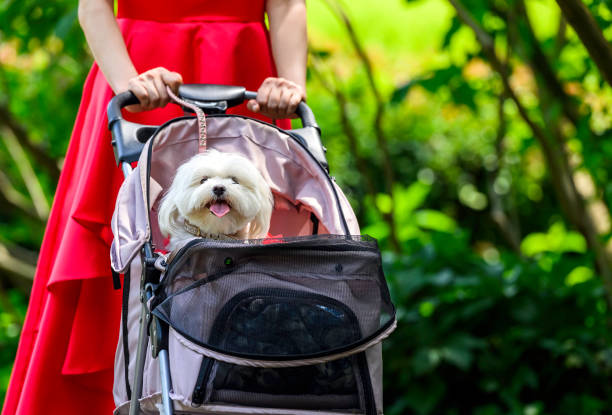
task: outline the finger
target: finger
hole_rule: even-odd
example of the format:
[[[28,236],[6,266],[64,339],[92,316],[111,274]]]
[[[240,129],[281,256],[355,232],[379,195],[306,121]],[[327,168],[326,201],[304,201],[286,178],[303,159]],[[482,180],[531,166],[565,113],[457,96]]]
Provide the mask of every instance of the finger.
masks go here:
[[[264,81],[264,83],[262,84],[257,92],[256,101],[258,105],[260,110],[265,109],[268,101],[271,90],[271,89],[268,84]]]
[[[182,76],[178,73],[165,70],[161,75],[163,81],[176,95],[178,92],[178,87],[183,84]]]
[[[166,86],[162,79],[162,76],[156,76],[153,80],[154,85],[159,97],[159,99],[158,106],[162,107],[166,105],[170,100],[170,98],[168,94]]]
[[[279,107],[282,90],[278,88],[273,88],[270,92],[267,102],[267,106],[266,107],[268,111],[272,113],[277,117],[279,114]]]
[[[295,113],[298,106],[302,99],[302,94],[298,92],[294,92],[291,96],[289,101],[288,110],[287,108],[288,114],[289,115],[293,115],[297,117]]]
[[[135,111],[142,111],[146,110],[149,104],[149,99],[148,92],[140,82],[130,82],[129,86],[129,90],[138,98],[140,105],[134,108]]]
[[[159,93],[156,88],[154,79],[153,75],[149,75],[143,85],[146,89],[149,96],[149,109],[151,109],[159,107],[160,97]]]
[[[257,113],[260,111],[260,107],[256,100],[254,99],[252,99],[247,102],[247,108],[251,111],[255,113]]]
[[[279,100],[278,105],[276,111],[279,118],[284,118],[289,115],[288,110],[292,92],[290,89],[284,88],[279,88]]]

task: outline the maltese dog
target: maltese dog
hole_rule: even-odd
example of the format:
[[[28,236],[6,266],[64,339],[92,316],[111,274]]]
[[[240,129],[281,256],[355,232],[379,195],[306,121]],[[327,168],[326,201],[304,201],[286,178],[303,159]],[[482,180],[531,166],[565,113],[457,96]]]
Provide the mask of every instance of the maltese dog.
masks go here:
[[[248,239],[265,237],[268,231],[274,202],[270,188],[256,167],[247,159],[239,155],[210,150],[195,156],[179,167],[172,183],[160,206],[158,220],[162,234],[170,237],[168,249],[174,250],[182,245],[188,240],[197,237],[213,239]]]

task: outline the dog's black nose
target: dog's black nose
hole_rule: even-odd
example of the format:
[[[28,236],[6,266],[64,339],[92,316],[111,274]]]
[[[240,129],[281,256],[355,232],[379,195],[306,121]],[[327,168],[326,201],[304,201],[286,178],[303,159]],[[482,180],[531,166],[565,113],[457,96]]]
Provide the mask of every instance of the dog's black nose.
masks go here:
[[[218,196],[222,196],[226,189],[224,186],[214,186],[212,190],[215,195]]]

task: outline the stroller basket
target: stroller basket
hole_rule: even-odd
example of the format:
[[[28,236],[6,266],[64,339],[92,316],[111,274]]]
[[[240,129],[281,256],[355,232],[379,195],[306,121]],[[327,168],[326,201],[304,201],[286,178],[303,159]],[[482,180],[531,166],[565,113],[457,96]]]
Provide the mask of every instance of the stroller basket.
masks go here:
[[[393,329],[394,312],[380,267],[380,259],[376,242],[366,237],[321,236],[278,239],[268,243],[250,243],[196,240],[182,249],[169,264],[158,293],[153,299],[153,313],[170,326],[170,338],[203,357],[192,397],[192,404],[213,403],[228,403],[269,408],[297,407],[301,409],[356,410],[368,405],[373,406],[374,398],[365,355],[354,356],[382,340]]]

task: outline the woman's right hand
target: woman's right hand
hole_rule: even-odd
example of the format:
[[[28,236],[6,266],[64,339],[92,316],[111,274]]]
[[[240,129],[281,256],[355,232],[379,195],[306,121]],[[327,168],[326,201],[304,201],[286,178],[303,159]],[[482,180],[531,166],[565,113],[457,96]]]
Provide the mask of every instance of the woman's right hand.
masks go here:
[[[140,104],[127,107],[128,111],[135,112],[146,111],[165,106],[170,100],[166,87],[169,87],[176,95],[178,92],[178,88],[183,82],[182,77],[179,73],[170,71],[162,67],[159,67],[146,71],[133,78],[129,79],[127,89],[131,91],[139,100]]]

